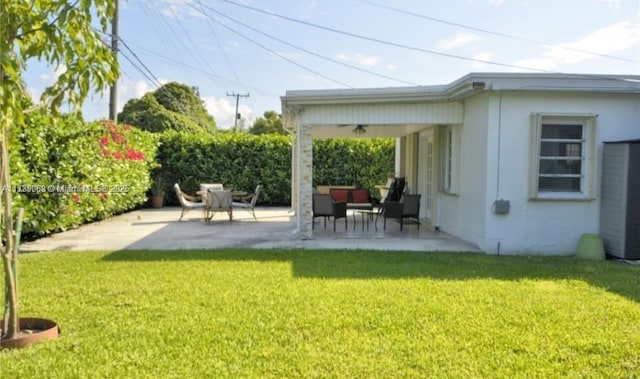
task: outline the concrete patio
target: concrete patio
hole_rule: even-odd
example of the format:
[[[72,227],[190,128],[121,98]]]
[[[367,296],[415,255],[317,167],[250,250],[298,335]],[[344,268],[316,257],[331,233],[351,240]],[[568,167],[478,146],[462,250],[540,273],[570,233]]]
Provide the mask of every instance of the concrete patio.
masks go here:
[[[297,233],[295,215],[289,208],[261,207],[256,208],[257,222],[247,211],[239,209],[234,212],[234,221],[230,222],[225,214],[218,214],[209,222],[203,222],[201,211],[190,211],[179,223],[180,207],[166,207],[159,209],[141,209],[33,241],[21,243],[21,252],[61,250],[83,251],[92,250],[154,249],[159,250],[237,248],[341,249],[409,250],[414,251],[462,251],[481,252],[476,246],[441,232],[437,232],[423,223],[419,231],[415,225],[405,225],[402,232],[397,222],[388,219],[386,231],[382,226],[382,219],[378,220],[376,229],[373,219],[367,227],[359,216],[348,215],[346,231],[342,219],[338,220],[335,233],[332,221],[328,222],[325,230],[322,219],[317,219],[312,240],[300,240]]]

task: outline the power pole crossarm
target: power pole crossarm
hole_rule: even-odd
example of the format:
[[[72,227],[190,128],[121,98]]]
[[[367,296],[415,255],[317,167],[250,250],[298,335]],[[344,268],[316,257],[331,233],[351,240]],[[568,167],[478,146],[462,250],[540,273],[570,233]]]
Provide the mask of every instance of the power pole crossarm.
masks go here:
[[[227,93],[227,96],[234,97],[236,98],[235,116],[234,129],[235,131],[237,128],[237,124],[239,117],[240,119],[240,114],[238,113],[239,99],[240,97],[244,97],[248,98],[249,97],[249,93],[243,94],[245,95],[235,93],[231,92],[233,93]]]

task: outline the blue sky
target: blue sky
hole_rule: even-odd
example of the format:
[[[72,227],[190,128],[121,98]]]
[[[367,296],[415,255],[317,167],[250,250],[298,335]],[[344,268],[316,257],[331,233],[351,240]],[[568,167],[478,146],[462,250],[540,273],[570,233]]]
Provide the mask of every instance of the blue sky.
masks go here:
[[[201,97],[221,129],[234,125],[235,98],[226,95],[232,93],[249,94],[249,98],[240,98],[240,110],[245,126],[268,110],[280,111],[280,98],[287,90],[380,87],[446,84],[470,72],[531,72],[540,71],[572,73],[619,74],[640,74],[640,0],[626,0],[287,0],[120,0],[119,34],[124,43],[120,57],[122,75],[119,81],[119,111],[126,101],[158,88],[158,83],[175,81],[198,87]],[[30,90],[36,97],[56,74],[56,68],[30,63],[25,80]],[[108,117],[108,93],[92,95],[83,108],[86,120],[100,119]]]

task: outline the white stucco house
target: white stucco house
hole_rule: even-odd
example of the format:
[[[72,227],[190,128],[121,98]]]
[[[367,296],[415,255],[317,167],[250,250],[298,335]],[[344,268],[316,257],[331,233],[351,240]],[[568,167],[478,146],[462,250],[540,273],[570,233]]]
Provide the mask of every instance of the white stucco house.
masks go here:
[[[411,192],[422,194],[421,218],[435,228],[475,244],[489,254],[573,254],[582,233],[598,233],[600,225],[602,150],[603,142],[640,138],[640,76],[520,73],[471,73],[447,85],[390,88],[288,91],[281,99],[285,123],[295,134],[292,197],[301,239],[313,239],[311,203],[313,162],[312,139],[331,137],[396,137],[396,174],[406,177]],[[363,125],[367,132],[356,136],[352,131],[356,125]]]

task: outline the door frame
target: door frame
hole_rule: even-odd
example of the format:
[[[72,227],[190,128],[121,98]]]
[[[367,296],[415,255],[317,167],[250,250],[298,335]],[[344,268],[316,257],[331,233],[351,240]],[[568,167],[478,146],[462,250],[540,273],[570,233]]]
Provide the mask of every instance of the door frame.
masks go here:
[[[438,209],[437,205],[438,197],[439,180],[438,169],[439,165],[438,138],[438,128],[434,126],[424,130],[419,133],[418,154],[418,193],[422,194],[420,214],[434,227],[438,227]]]

